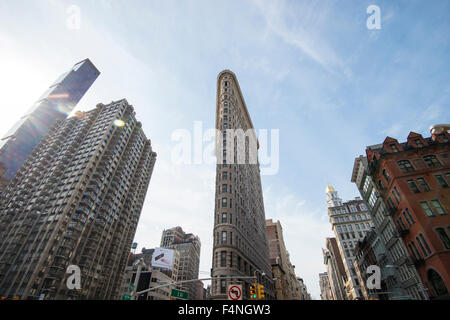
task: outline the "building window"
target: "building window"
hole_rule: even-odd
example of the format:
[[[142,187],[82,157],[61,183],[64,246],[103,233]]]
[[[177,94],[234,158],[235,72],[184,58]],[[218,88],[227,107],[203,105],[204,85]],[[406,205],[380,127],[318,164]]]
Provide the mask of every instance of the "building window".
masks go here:
[[[429,167],[433,168],[442,167],[442,165],[435,155],[428,155],[423,157],[424,161],[426,162]]]
[[[369,176],[367,176],[364,183],[363,188],[364,193],[366,193],[367,192],[371,182],[371,180]]]
[[[406,230],[407,228],[404,223],[402,218],[400,218],[402,217],[398,218],[397,222],[399,230]]]
[[[417,186],[415,182],[413,181],[415,180],[407,180],[408,185],[412,192],[415,193],[420,193],[420,191]]]
[[[226,223],[227,221],[227,213],[222,213],[222,223]]]
[[[222,231],[222,235],[221,242],[222,244],[226,244],[227,242],[227,233],[226,231]]]
[[[424,192],[430,191],[431,190],[426,181],[424,178],[417,178],[417,180],[419,183],[419,184]]]
[[[388,183],[389,183],[390,179],[390,177],[386,170],[384,169],[383,169],[382,173]]]
[[[227,207],[227,198],[222,198],[222,207]]]
[[[416,139],[414,140],[418,148],[419,147],[424,147],[424,145],[421,139]]]
[[[437,233],[445,248],[450,250],[450,240],[447,234],[444,229],[445,228],[436,228],[436,233]]]
[[[440,200],[434,199],[436,200],[431,200],[431,202],[433,206],[437,212],[437,213],[441,215],[445,215],[446,213],[442,206],[441,205],[439,201]]]
[[[374,206],[377,200],[377,193],[375,189],[376,188],[373,188],[370,194],[369,199],[369,204],[372,208]]]
[[[396,186],[393,187],[394,191],[398,197],[401,202],[402,198]]]
[[[421,201],[420,204],[426,215],[430,217],[433,216],[435,216],[433,212],[430,207],[426,201]]]
[[[385,189],[384,185],[380,179],[378,182],[378,184],[380,188],[380,190],[384,190]]]
[[[221,267],[226,267],[226,251],[221,251],[221,255],[220,264]]]
[[[227,191],[227,186],[228,185],[224,184],[222,186],[222,193],[226,193]]]
[[[399,200],[394,192],[395,191],[392,191],[392,195],[393,195],[397,203],[398,205],[400,201]]]
[[[419,245],[424,253],[425,256],[430,255],[432,253],[423,235],[421,234],[420,233],[418,237],[416,237],[416,238],[419,244]]]
[[[448,185],[443,176],[444,175],[435,175],[435,176],[441,187],[446,188],[448,188]]]
[[[399,167],[402,172],[411,172],[415,171],[414,167],[411,164],[409,160],[401,160],[397,162],[397,163]]]
[[[225,180],[227,179],[227,172],[223,172],[222,175],[222,179]]]
[[[389,145],[392,151],[394,152],[398,152],[399,151],[396,144],[394,143],[393,143]]]
[[[410,242],[408,246],[409,246],[411,252],[414,258],[419,259],[421,259],[421,256],[414,242]]]
[[[403,214],[406,220],[409,224],[410,226],[415,223],[415,221],[412,216],[408,208],[405,208],[405,212],[404,210]]]

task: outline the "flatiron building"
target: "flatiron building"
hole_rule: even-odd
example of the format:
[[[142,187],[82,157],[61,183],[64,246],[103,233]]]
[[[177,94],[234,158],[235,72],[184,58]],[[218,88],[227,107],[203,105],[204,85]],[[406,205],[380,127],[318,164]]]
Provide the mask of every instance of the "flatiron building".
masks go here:
[[[256,152],[251,153],[252,142],[257,143],[255,132],[237,78],[233,72],[226,70],[218,74],[217,83],[216,120],[216,154],[217,158],[213,240],[213,257],[211,273],[212,278],[211,299],[227,299],[227,287],[231,284],[241,284],[243,291],[243,299],[250,299],[249,286],[255,281],[246,277],[256,276],[258,281],[265,286],[266,299],[274,299],[274,290],[267,238],[264,207],[259,165]],[[248,134],[243,140],[236,136],[230,137],[229,133],[240,129]],[[245,150],[244,162],[239,160]]]

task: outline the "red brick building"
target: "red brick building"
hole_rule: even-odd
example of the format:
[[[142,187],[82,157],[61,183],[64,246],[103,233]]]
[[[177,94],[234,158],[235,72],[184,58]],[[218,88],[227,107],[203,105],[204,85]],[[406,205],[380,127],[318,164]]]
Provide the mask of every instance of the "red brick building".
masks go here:
[[[400,143],[395,139],[387,137],[383,144],[367,147],[366,152],[369,165],[369,173],[376,184],[380,195],[383,199],[387,207],[397,226],[396,235],[402,238],[409,252],[411,260],[411,266],[415,266],[431,298],[444,298],[449,297],[450,287],[450,159],[450,135],[447,131],[442,134],[426,138],[411,131],[406,142]]]

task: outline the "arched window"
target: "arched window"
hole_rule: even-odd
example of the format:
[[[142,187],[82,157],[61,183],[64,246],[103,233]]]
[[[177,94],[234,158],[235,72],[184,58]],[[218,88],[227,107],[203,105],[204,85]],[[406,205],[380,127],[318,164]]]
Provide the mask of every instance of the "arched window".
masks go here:
[[[450,240],[447,234],[444,229],[445,228],[436,228],[436,232],[438,235],[443,244],[446,249],[450,249]]]
[[[439,274],[438,274],[435,270],[432,269],[428,270],[427,275],[428,280],[431,285],[433,290],[436,295],[436,296],[440,296],[444,295],[448,293],[448,289],[447,289],[443,280]]]

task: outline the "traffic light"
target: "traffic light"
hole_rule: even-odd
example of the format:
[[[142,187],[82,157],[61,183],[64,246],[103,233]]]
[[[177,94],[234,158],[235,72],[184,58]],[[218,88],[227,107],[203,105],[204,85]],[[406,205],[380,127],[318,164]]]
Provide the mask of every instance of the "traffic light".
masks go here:
[[[260,284],[258,284],[258,293],[259,299],[264,299],[265,297],[264,286]]]
[[[255,284],[250,286],[250,299],[253,300],[257,300],[257,294],[256,290],[257,284]]]

